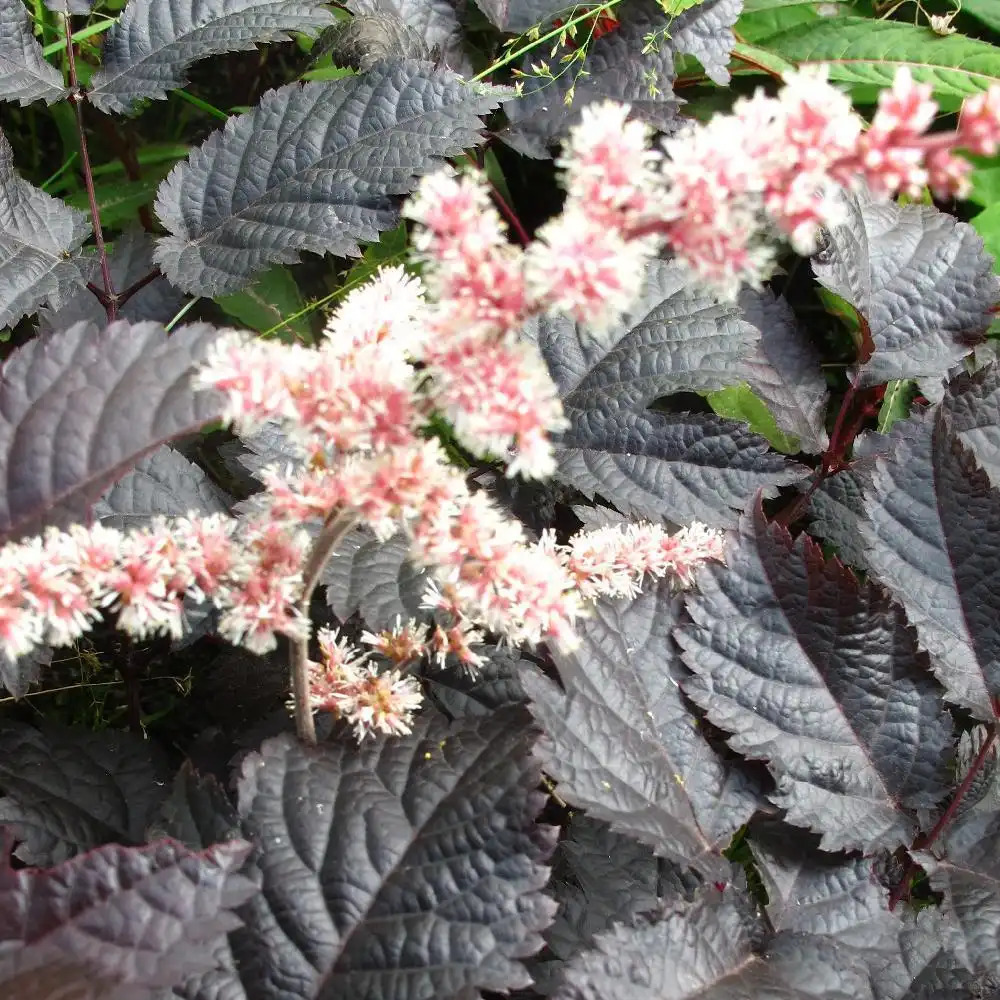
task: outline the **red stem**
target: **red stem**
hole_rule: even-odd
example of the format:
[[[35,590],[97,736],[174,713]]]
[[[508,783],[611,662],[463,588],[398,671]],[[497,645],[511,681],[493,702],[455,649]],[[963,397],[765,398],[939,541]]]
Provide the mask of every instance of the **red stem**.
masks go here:
[[[124,291],[118,295],[118,300],[117,304],[119,309],[133,296],[147,285],[160,276],[160,272],[158,268],[154,268],[153,270],[130,286]]]
[[[981,770],[997,738],[998,732],[998,724],[994,722],[980,750],[947,807],[933,827],[928,833],[917,837],[910,850],[924,850],[933,844],[954,816],[973,782]],[[894,909],[908,891],[910,882],[920,866],[910,858],[902,876],[890,895],[889,902],[890,911]],[[994,715],[1000,714],[1000,698],[994,698],[992,702]]]
[[[829,459],[832,464],[831,472],[837,471],[845,465],[844,455],[855,440],[862,427],[868,419],[878,414],[885,390],[885,386],[876,386],[866,391],[861,398],[862,404],[858,409],[853,419],[847,427],[841,431],[837,448]]]
[[[917,850],[924,849],[934,842],[954,816],[955,812],[967,793],[972,783],[982,768],[991,749],[997,738],[997,727],[995,723],[991,728],[980,751],[972,763],[966,776],[956,791],[954,796],[945,811],[928,834],[923,838],[918,837],[914,844],[913,849]]]
[[[477,168],[490,191],[493,199],[501,213],[511,227],[520,243],[526,247],[531,241],[530,236],[513,209],[502,196],[498,188],[486,175],[482,164],[468,152],[465,157]]]
[[[823,457],[821,468],[825,478],[842,458],[849,442],[842,439],[842,430],[847,416],[858,390],[858,382],[856,381],[850,384],[842,400],[830,437],[830,443]]]
[[[499,209],[501,214],[507,221],[521,245],[526,246],[531,242],[531,238],[521,222],[513,208],[508,205],[496,184],[487,177],[486,182],[489,186],[491,194]]]
[[[70,88],[69,99],[75,111],[84,181],[87,193],[96,246],[98,251],[104,289],[104,300],[99,299],[105,310],[108,324],[117,319],[118,299],[115,291],[101,225],[83,115],[83,104],[86,96],[79,84],[76,67],[71,16],[67,10],[63,18],[66,41]]]
[[[492,182],[487,181],[491,190],[491,194],[501,213],[511,226],[520,243],[526,247],[531,241],[529,235],[511,206],[510,207]]]
[[[810,499],[825,479],[842,466],[844,454],[856,435],[867,414],[863,409],[859,419],[853,421],[847,434],[843,433],[845,421],[857,394],[857,381],[850,384],[842,400],[830,437],[830,442],[819,467],[807,491],[794,500],[774,517],[774,521],[787,527],[794,523],[807,507]]]

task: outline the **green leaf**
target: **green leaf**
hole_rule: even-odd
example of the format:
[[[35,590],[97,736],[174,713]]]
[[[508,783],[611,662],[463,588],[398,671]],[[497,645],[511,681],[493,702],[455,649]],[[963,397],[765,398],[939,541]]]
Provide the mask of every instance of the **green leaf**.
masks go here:
[[[190,153],[192,147],[181,143],[150,143],[136,152],[136,161],[142,167],[162,167],[164,172],[158,176],[165,176],[174,165]],[[66,175],[60,167],[58,180],[55,174],[43,187],[48,193],[59,194],[69,186],[78,187],[79,183],[75,175]],[[113,160],[105,163],[94,165],[92,171],[94,178],[104,177],[108,178],[113,177],[119,178],[127,171],[121,160]],[[67,163],[70,167],[79,158],[76,152]],[[120,187],[122,182],[116,179],[114,187]],[[89,208],[84,195],[84,208]],[[107,190],[113,190],[109,184]]]
[[[147,143],[136,154],[136,161],[142,166],[147,166],[167,163],[171,166],[188,155],[191,151],[191,147],[182,143]],[[107,163],[94,166],[92,172],[95,177],[111,174],[121,174],[126,169],[120,160],[114,160]]]
[[[846,300],[825,288],[819,287],[817,293],[827,313],[837,319],[844,329],[844,336],[838,340],[842,339],[845,346],[851,346],[854,351],[861,347],[863,338],[862,325],[860,317],[856,309]]]
[[[349,67],[340,67],[332,65],[323,66],[309,70],[301,75],[300,79],[303,81],[326,81],[335,80],[350,76],[356,75],[355,70]]]
[[[1000,82],[1000,49],[985,42],[958,35],[943,37],[935,35],[930,29],[900,22],[875,20],[853,16],[819,20],[757,41],[772,52],[798,65],[826,64],[830,66],[830,80],[849,83],[889,87],[898,68],[909,67],[915,80],[932,84],[936,95],[961,97],[981,92]]]
[[[782,75],[796,68],[795,66],[767,49],[758,47],[740,42],[733,45],[732,54],[733,58],[737,60],[737,65],[741,62],[751,67],[754,72],[762,70],[771,75],[777,74]]]
[[[102,33],[115,23],[115,19],[110,18],[105,20],[92,24],[72,34],[73,43],[79,43]],[[58,41],[43,47],[42,54],[47,57],[66,49],[66,40],[63,38]]]
[[[877,419],[877,431],[882,434],[887,434],[895,423],[908,417],[911,403],[917,388],[914,380],[890,380],[887,384]]]
[[[929,187],[924,186],[918,195],[913,195],[907,192],[900,192],[896,199],[899,205],[921,205],[934,207],[934,200]]]
[[[742,41],[752,44],[762,41],[782,32],[791,30],[806,24],[810,24],[820,19],[816,11],[815,5],[797,3],[768,8],[747,15],[746,10],[737,23],[736,29]]]
[[[384,232],[378,242],[369,245],[365,250],[361,259],[357,261],[350,270],[337,294],[338,298],[357,287],[369,281],[382,266],[391,266],[405,263],[407,254],[407,232],[405,223],[401,223],[395,229]]]
[[[514,201],[508,186],[505,176],[493,149],[487,147],[484,153],[483,165],[486,176],[489,181],[508,205],[513,205]]]
[[[969,14],[994,31],[1000,32],[1000,4],[995,0],[963,0],[961,7],[962,12]]]
[[[71,106],[69,101],[61,101],[48,108],[46,113],[55,126],[59,136],[62,153],[60,158],[63,162],[74,154],[79,155],[79,138],[74,110]]]
[[[764,10],[781,10],[786,7],[816,7],[820,6],[820,0],[744,0],[743,9],[743,16],[750,14],[758,14]],[[842,4],[846,7],[851,4],[853,0],[831,0],[827,6],[834,4]]]
[[[786,434],[779,429],[773,416],[763,402],[745,384],[708,393],[705,397],[715,413],[722,417],[747,423],[751,431],[761,435],[778,451],[787,454],[796,454],[799,450],[797,438]]]
[[[756,14],[761,12],[793,7],[809,7],[814,8],[818,5],[817,0],[745,0],[743,7],[743,16]],[[851,0],[830,0],[834,3],[850,4]],[[737,29],[742,26],[742,16]]]
[[[993,256],[994,264],[994,272],[1000,275],[1000,167],[994,168],[990,177],[983,184],[983,190],[989,192],[989,185],[995,185],[986,209],[970,219],[970,223],[983,240],[986,251]],[[1000,339],[1000,316],[993,321],[987,332],[989,338]],[[969,157],[985,163],[996,162],[996,159]],[[973,173],[974,192],[975,194],[976,177],[979,171]],[[975,197],[969,200],[976,201]]]
[[[204,112],[209,115],[224,122],[228,122],[229,116],[226,112],[201,99],[182,88],[171,92],[171,96],[180,99]]]
[[[705,2],[705,0],[657,0],[666,15],[673,17],[677,16],[692,8]]]
[[[967,155],[968,159],[976,165],[971,175],[972,191],[967,199],[985,208],[1000,201],[1000,160],[996,157],[991,157]]]
[[[971,219],[970,223],[984,241],[986,251],[994,257],[994,271],[1000,274],[1000,203],[994,203]]]
[[[151,205],[155,198],[157,189],[163,179],[170,171],[172,164],[167,164],[152,171],[146,176],[134,181],[127,181],[118,179],[94,186],[102,226],[109,228],[119,228],[135,219],[136,214],[140,208]],[[65,199],[69,205],[84,211],[89,210],[89,203],[86,191],[76,193]]]
[[[296,316],[306,308],[298,287],[288,269],[278,266],[264,273],[249,287],[239,292],[218,297],[214,300],[229,315],[248,328],[262,333],[274,331],[279,339],[310,344],[314,338],[308,316]]]
[[[855,308],[843,298],[825,288],[818,288],[817,293],[827,312],[842,322],[847,329],[854,333],[859,333],[861,325],[860,318]]]

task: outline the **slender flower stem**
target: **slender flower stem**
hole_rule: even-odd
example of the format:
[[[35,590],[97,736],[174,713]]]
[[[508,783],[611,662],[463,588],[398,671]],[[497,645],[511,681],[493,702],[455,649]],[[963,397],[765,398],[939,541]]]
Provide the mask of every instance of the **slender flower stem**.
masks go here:
[[[135,644],[130,636],[126,636],[124,640],[123,661],[119,668],[126,694],[127,715],[130,732],[137,735],[142,735],[142,714],[141,693],[138,685],[140,672],[135,661]]]
[[[594,8],[589,8],[558,27],[551,30],[518,49],[509,51],[473,77],[467,82],[474,83],[484,80],[499,69],[517,60],[522,56],[556,38],[575,26],[607,12],[619,4],[623,0],[611,0]]]
[[[344,537],[355,527],[360,518],[353,512],[341,511],[327,519],[314,543],[303,571],[303,585],[299,608],[301,614],[307,621],[310,617],[311,597],[326,563]],[[312,709],[310,705],[308,672],[309,658],[309,637],[290,640],[290,661],[296,730],[299,739],[312,746],[317,742]]]
[[[100,219],[83,115],[83,103],[86,97],[79,85],[76,67],[71,18],[68,12],[63,17],[66,41],[70,88],[70,101],[75,111],[80,149],[82,172],[87,193],[96,246],[98,251],[105,297],[103,302],[108,323],[116,320],[118,309],[118,298],[115,291]]]

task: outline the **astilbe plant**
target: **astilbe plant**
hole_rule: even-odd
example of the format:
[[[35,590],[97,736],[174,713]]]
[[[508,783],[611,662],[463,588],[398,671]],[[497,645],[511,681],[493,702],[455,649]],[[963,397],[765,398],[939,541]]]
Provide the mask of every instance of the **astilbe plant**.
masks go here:
[[[628,107],[587,107],[564,155],[568,205],[522,253],[506,242],[503,224],[481,181],[433,174],[404,211],[421,224],[414,243],[429,265],[433,302],[402,269],[385,269],[372,283],[351,293],[329,322],[319,350],[256,341],[251,335],[229,334],[214,343],[199,380],[227,396],[224,419],[246,436],[279,421],[304,461],[298,473],[277,467],[262,470],[266,493],[243,523],[195,518],[124,536],[107,528],[74,528],[5,548],[2,635],[9,658],[23,657],[39,644],[64,645],[80,637],[105,608],[117,613],[118,627],[139,638],[162,633],[181,637],[184,599],[210,597],[222,611],[219,634],[258,653],[272,649],[278,632],[291,639],[299,733],[312,741],[312,709],[332,709],[356,723],[358,732],[406,732],[420,697],[416,682],[397,673],[382,675],[334,636],[324,637],[322,665],[308,660],[311,595],[332,552],[359,520],[384,539],[405,528],[417,563],[433,567],[437,584],[428,603],[449,614],[451,625],[435,630],[434,649],[474,668],[478,625],[520,644],[550,640],[570,646],[584,591],[601,594],[597,582],[619,573],[626,551],[630,558],[628,591],[647,573],[690,578],[699,560],[721,557],[720,540],[697,524],[686,537],[669,538],[653,526],[607,546],[578,539],[561,548],[550,538],[528,546],[523,531],[452,468],[438,442],[419,435],[433,412],[445,413],[461,442],[474,452],[509,454],[507,472],[545,478],[555,469],[548,436],[566,427],[558,395],[537,349],[517,334],[531,314],[557,308],[586,321],[595,336],[618,319],[638,295],[643,262],[665,241],[700,275],[730,280],[763,277],[752,249],[773,226],[806,249],[834,215],[833,185],[867,181],[888,192],[932,184],[945,191],[957,190],[964,174],[950,147],[962,142],[980,152],[995,151],[1000,137],[1000,88],[968,103],[955,134],[920,141],[935,109],[928,92],[902,70],[867,133],[843,96],[822,78],[799,74],[774,100],[759,96],[671,143],[672,154],[661,171],[644,125],[627,121]],[[744,148],[740,177],[720,177],[723,143]],[[302,527],[314,519],[322,525],[314,541]],[[591,565],[576,557],[586,546]]]
[[[439,443],[419,433],[435,411],[447,416],[460,442],[472,451],[508,455],[507,475],[549,476],[555,467],[548,436],[567,427],[557,391],[536,348],[517,333],[534,313],[557,310],[586,322],[595,337],[621,317],[639,295],[643,263],[665,243],[700,277],[722,281],[718,294],[734,293],[742,280],[760,281],[771,250],[763,241],[771,230],[784,231],[803,252],[814,244],[820,225],[836,223],[835,185],[867,183],[883,193],[921,188],[926,181],[945,193],[961,188],[965,165],[950,150],[960,142],[978,152],[994,152],[1000,140],[1000,87],[966,103],[956,133],[921,138],[936,109],[925,87],[903,70],[867,132],[842,94],[817,75],[799,73],[774,99],[760,96],[670,142],[666,161],[649,148],[649,130],[616,104],[588,106],[563,155],[568,204],[523,251],[511,245],[482,180],[437,174],[425,179],[404,212],[419,223],[414,244],[427,263],[431,296],[401,269],[385,269],[368,285],[351,293],[329,321],[319,350],[257,341],[251,334],[225,334],[211,348],[199,382],[226,394],[225,420],[244,436],[278,421],[303,460],[299,471],[270,466],[260,473],[267,490],[243,522],[196,517],[125,536],[100,526],[57,531],[4,549],[1,636],[10,659],[28,655],[38,644],[65,645],[84,633],[105,608],[117,614],[118,627],[138,638],[159,634],[181,637],[184,600],[210,598],[222,611],[219,634],[258,653],[271,650],[279,633],[292,641],[295,708],[300,735],[313,741],[312,709],[329,708],[355,722],[359,736],[374,731],[405,733],[420,696],[416,682],[397,673],[382,675],[335,636],[324,637],[322,665],[308,660],[311,597],[330,555],[359,521],[386,540],[403,527],[418,565],[432,566],[437,584],[427,603],[448,614],[450,625],[435,630],[433,650],[474,668],[478,625],[517,644],[551,640],[571,648],[584,594],[629,594],[645,574],[690,579],[699,561],[722,556],[720,539],[699,524],[673,539],[652,525],[611,542],[577,538],[564,548],[550,537],[529,546],[522,530],[451,467]],[[599,585],[624,570],[630,574],[624,588]],[[313,541],[303,527],[313,520],[322,526]],[[734,146],[745,154],[734,161],[722,152]]]
[[[43,57],[20,0],[0,0],[0,98],[72,102],[90,219],[21,178],[0,135],[0,323],[12,324],[41,308],[42,333],[12,351],[0,378],[0,680],[18,697],[42,676],[54,648],[81,644],[107,622],[138,645],[159,637],[174,657],[200,626],[235,647],[242,688],[219,667],[215,698],[228,704],[266,680],[273,651],[288,646],[295,739],[285,711],[222,745],[240,759],[208,773],[221,734],[211,730],[179,772],[138,732],[0,723],[0,821],[14,833],[0,864],[0,991],[15,998],[463,998],[527,987],[558,999],[982,1000],[1000,976],[1000,769],[996,766],[1000,704],[1000,372],[981,349],[1000,294],[992,263],[972,229],[930,206],[892,200],[965,197],[973,179],[963,151],[990,157],[1000,144],[1000,86],[976,86],[949,130],[935,130],[934,76],[900,69],[866,124],[824,68],[804,66],[699,125],[675,120],[674,59],[686,53],[723,84],[741,0],[662,5],[636,0],[563,19],[533,1],[480,5],[497,30],[593,22],[592,53],[557,115],[522,73],[522,92],[464,79],[458,20],[449,4],[349,2],[354,21],[333,38],[362,70],[343,79],[278,88],[212,135],[159,184],[155,208],[164,235],[105,241],[83,109],[126,114],[184,85],[193,61],[331,25],[330,7],[313,0],[131,0],[107,34],[102,62],[82,86],[72,21],[89,3],[57,3],[70,87]],[[219,301],[304,251],[349,255],[406,218],[414,267],[383,266],[332,309],[316,347],[198,323],[163,326],[186,294]],[[565,205],[529,235],[486,171],[442,165],[481,141],[485,116],[504,104],[509,143],[543,157],[557,139]],[[857,326],[851,368],[836,405],[790,304],[765,286],[790,247]],[[235,504],[173,443],[216,425],[235,431],[252,494]],[[656,403],[679,393],[750,392],[769,409],[791,460],[737,419]],[[653,73],[669,94],[634,93]],[[134,691],[131,645],[121,670]]]

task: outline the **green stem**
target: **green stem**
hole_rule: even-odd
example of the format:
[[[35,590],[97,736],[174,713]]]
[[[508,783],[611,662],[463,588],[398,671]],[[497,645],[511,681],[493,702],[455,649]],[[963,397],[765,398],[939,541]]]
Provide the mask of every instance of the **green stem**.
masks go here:
[[[470,79],[468,83],[476,83],[481,81],[497,70],[513,62],[534,49],[559,36],[569,29],[578,24],[596,17],[618,5],[623,0],[610,0],[597,7],[590,8],[565,23],[519,49],[510,51],[478,74]]]

